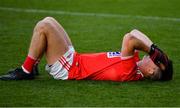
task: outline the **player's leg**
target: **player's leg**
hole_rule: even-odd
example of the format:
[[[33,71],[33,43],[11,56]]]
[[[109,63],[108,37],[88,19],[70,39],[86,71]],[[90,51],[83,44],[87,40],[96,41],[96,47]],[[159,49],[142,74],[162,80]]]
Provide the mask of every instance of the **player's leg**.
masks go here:
[[[48,64],[52,64],[56,61],[68,50],[68,46],[72,45],[72,44],[67,34],[63,28],[55,19],[51,17],[48,17],[44,19],[37,24],[34,30],[34,32],[30,46],[28,55],[29,55],[35,58],[36,59],[40,58],[43,54],[44,52],[46,53],[46,57]]]
[[[64,30],[60,24],[58,24],[56,20],[50,17],[48,17],[37,23],[37,25],[35,26],[33,34],[32,39],[29,50],[28,55],[23,65],[22,64],[22,69],[20,68],[18,68],[10,72],[9,74],[1,76],[0,79],[9,80],[15,80],[28,79],[32,79],[34,78],[33,69],[34,65],[38,59],[39,59],[44,55],[42,54],[46,53],[47,62],[50,64],[53,63],[58,60],[58,58],[62,56],[68,49],[68,46],[72,44],[67,34]]]

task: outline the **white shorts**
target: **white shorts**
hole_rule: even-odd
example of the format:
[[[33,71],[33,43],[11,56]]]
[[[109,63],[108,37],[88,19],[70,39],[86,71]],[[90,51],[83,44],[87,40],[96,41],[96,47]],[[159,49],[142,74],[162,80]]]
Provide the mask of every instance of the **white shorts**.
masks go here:
[[[73,46],[69,46],[69,50],[61,57],[53,64],[51,65],[46,65],[45,70],[46,68],[46,72],[47,70],[49,74],[53,76],[54,79],[59,79],[57,80],[61,79],[59,80],[64,80],[68,79],[68,72],[70,68],[72,65],[75,51]]]

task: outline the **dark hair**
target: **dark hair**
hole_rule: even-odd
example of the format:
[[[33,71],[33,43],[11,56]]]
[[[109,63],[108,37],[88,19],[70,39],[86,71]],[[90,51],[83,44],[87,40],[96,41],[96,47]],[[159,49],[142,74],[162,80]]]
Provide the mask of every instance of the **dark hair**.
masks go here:
[[[160,79],[161,81],[165,81],[172,80],[173,76],[173,64],[172,60],[168,60],[168,65],[164,68],[166,69],[162,71],[162,75]]]

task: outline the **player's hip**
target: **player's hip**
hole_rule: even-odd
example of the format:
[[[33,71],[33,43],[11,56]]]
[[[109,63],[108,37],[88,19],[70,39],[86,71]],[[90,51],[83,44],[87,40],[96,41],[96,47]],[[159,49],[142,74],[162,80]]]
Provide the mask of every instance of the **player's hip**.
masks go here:
[[[65,80],[69,79],[68,78],[69,71],[72,67],[73,64],[75,51],[73,46],[69,46],[69,50],[61,57],[53,64],[51,65],[46,65],[46,69],[50,75],[52,75],[54,79]]]

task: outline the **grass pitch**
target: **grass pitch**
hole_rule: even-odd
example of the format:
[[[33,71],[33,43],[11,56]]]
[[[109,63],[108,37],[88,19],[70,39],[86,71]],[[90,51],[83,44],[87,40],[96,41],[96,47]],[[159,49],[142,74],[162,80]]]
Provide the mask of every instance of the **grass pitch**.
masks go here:
[[[180,0],[32,0],[28,1],[16,0],[0,0],[0,67],[0,74],[4,74],[7,70],[21,65],[26,57],[33,28],[38,21],[47,16],[55,17],[63,26],[71,38],[76,50],[79,52],[91,52],[112,51],[116,51],[120,50],[121,41],[124,34],[134,28],[139,29],[144,32],[168,54],[174,63],[174,80],[167,82],[157,82],[145,80],[146,81],[128,82],[123,83],[119,82],[103,81],[60,81],[54,80],[45,72],[44,67],[46,63],[44,59],[41,61],[40,70],[40,75],[36,80],[30,81],[0,81],[0,106],[13,106],[17,107],[22,106],[78,106],[76,107],[85,106],[106,106],[110,107],[115,106],[164,106],[168,107],[173,106],[180,106],[180,72],[179,74],[180,66],[180,41],[179,37],[180,31],[180,16],[179,12],[180,8]],[[22,11],[27,9],[35,9],[36,11],[32,12],[28,11]],[[62,11],[65,13],[56,13],[53,11]],[[39,12],[38,10],[46,10],[43,12]],[[7,8],[13,8],[12,10],[8,10]],[[113,17],[114,14],[117,17]],[[21,9],[21,11],[16,10]]]

